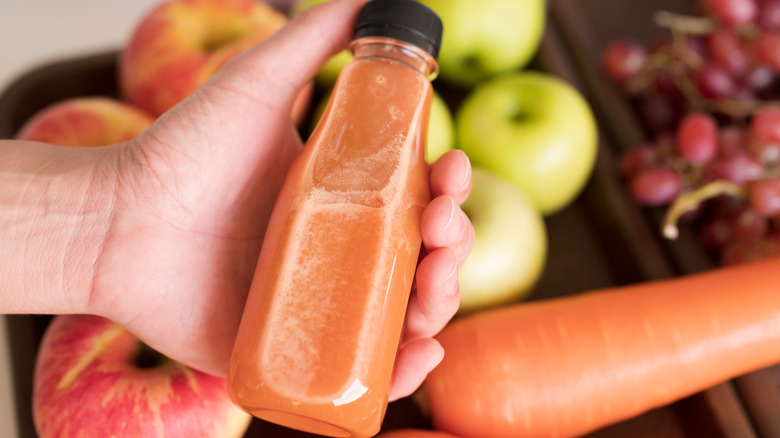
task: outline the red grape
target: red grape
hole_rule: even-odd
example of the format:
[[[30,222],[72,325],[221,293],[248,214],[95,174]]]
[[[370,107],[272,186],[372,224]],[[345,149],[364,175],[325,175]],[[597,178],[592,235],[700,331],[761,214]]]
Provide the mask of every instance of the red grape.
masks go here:
[[[731,228],[732,224],[730,219],[726,217],[716,216],[709,219],[703,224],[699,230],[699,237],[704,247],[710,250],[720,250],[728,244],[733,238],[733,233]]]
[[[712,60],[723,68],[730,74],[735,77],[743,75],[747,70],[749,66],[749,59],[746,48],[738,34],[731,29],[721,28],[710,34],[707,40],[708,47]]]
[[[703,97],[716,99],[729,97],[734,94],[735,88],[735,81],[724,69],[717,65],[712,63],[707,63],[696,73],[696,83]]]
[[[630,149],[623,153],[619,160],[618,169],[620,176],[626,179],[634,178],[638,173],[656,163],[656,154],[654,148],[650,145],[641,145]]]
[[[780,72],[780,31],[773,31],[775,30],[762,32],[755,43],[755,55],[757,60],[765,64],[775,72]]]
[[[679,112],[672,98],[661,94],[650,94],[642,98],[638,103],[638,112],[647,130],[651,132],[658,132],[673,128],[677,122]]]
[[[703,164],[712,160],[716,155],[718,143],[718,128],[715,119],[707,113],[698,112],[687,115],[682,121],[677,132],[677,151],[679,155],[687,161],[694,164]]]
[[[655,70],[653,78],[653,90],[663,96],[666,96],[674,98],[679,97],[681,94],[680,90],[674,77],[670,71],[666,70]]]
[[[626,40],[619,40],[609,44],[603,52],[602,61],[602,67],[609,78],[618,83],[624,83],[636,77],[642,69],[645,60],[646,54],[644,47],[637,42]]]
[[[682,188],[682,180],[678,172],[671,168],[662,166],[654,166],[645,169],[638,174],[631,182],[631,194],[637,201],[645,205],[652,206],[658,206],[670,203],[680,192]]]
[[[753,136],[749,136],[749,139],[747,143],[749,152],[762,164],[766,166],[774,165],[780,162],[780,143],[775,142]]]
[[[750,187],[749,196],[750,203],[753,209],[765,216],[775,216],[780,214],[780,179],[776,178],[771,178],[757,181]]]
[[[731,242],[723,251],[721,255],[721,263],[724,265],[734,265],[765,258],[780,255],[780,239],[776,236],[767,236],[757,240],[749,241],[745,241],[737,239]]]
[[[773,142],[780,143],[780,107],[768,105],[760,108],[754,113],[750,123],[749,129],[751,134],[754,138]]]
[[[708,214],[715,217],[730,218],[742,211],[746,206],[747,202],[743,199],[733,197],[726,195],[722,195],[711,199],[708,206]]]
[[[719,158],[712,162],[710,170],[716,178],[729,180],[737,184],[742,184],[759,179],[764,175],[764,167],[753,157],[746,154],[740,154],[735,156]]]
[[[734,238],[747,241],[754,240],[764,235],[767,230],[767,218],[755,210],[751,208],[744,209],[733,217],[731,223],[731,227]]]
[[[758,8],[755,0],[707,0],[707,4],[712,12],[720,21],[725,26],[736,26],[748,23],[755,20],[758,12]]]
[[[721,252],[720,259],[721,264],[726,266],[735,265],[751,261],[757,260],[761,258],[761,243],[758,241],[744,241],[736,239],[729,243]]]
[[[745,134],[743,130],[736,126],[731,125],[723,127],[720,131],[718,141],[718,157],[729,157],[744,153]]]
[[[757,20],[761,27],[768,30],[780,30],[780,0],[761,0],[759,3],[759,10]]]
[[[774,79],[774,75],[771,69],[764,65],[752,65],[742,78],[742,83],[747,87],[758,92],[763,92],[770,88]]]

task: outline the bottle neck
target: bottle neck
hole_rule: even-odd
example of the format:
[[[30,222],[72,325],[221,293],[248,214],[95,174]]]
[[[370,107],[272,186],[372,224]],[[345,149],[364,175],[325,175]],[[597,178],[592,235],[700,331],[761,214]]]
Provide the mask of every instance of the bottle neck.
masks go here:
[[[432,80],[438,75],[438,65],[436,61],[429,53],[414,45],[397,39],[386,37],[369,36],[356,39],[351,43],[350,48],[356,60],[371,58],[381,58],[393,60],[404,64]]]

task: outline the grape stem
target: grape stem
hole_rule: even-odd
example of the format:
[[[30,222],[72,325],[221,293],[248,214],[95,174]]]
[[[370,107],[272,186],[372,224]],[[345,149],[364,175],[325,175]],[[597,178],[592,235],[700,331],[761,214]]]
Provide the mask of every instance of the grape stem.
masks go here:
[[[659,11],[654,14],[653,19],[656,25],[667,28],[673,31],[690,35],[706,35],[710,34],[716,30],[718,26],[717,20],[707,17],[698,17],[676,13],[668,11]]]
[[[718,21],[710,17],[693,16],[662,10],[654,14],[653,19],[655,24],[672,32],[674,42],[671,53],[662,52],[648,57],[649,71],[664,69],[670,72],[676,86],[682,93],[690,104],[698,110],[718,113],[737,119],[743,119],[750,116],[759,106],[780,104],[780,102],[774,101],[747,99],[730,99],[726,98],[710,99],[702,97],[685,67],[697,72],[704,63],[699,55],[688,47],[686,40],[691,36],[704,36],[712,33],[720,27]],[[745,25],[740,28],[741,34],[749,39],[755,39],[759,30],[755,25]],[[642,81],[645,86],[651,82],[650,77]],[[641,83],[636,85],[637,90],[643,88]],[[677,54],[678,62],[674,61]]]
[[[662,233],[667,239],[674,240],[679,236],[679,230],[677,224],[681,216],[690,211],[694,210],[703,202],[709,199],[724,195],[740,198],[745,198],[745,190],[739,185],[727,180],[716,180],[700,187],[693,191],[683,193],[679,195],[666,211],[662,227]]]
[[[780,105],[780,101],[768,100],[754,100],[732,99],[722,98],[720,99],[714,99],[707,101],[706,106],[710,111],[730,116],[734,118],[745,118],[753,114],[758,109],[763,106],[770,105]]]

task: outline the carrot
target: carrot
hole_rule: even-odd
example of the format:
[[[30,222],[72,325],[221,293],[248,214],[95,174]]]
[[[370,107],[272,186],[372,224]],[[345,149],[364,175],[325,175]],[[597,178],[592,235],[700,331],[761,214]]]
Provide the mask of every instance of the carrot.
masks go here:
[[[443,362],[427,377],[424,388],[435,428],[466,437],[560,437],[581,435],[682,398],[739,375],[780,362],[780,257],[689,276],[585,293],[564,298],[520,304],[479,313],[452,322],[438,337],[446,353]]]
[[[399,429],[380,434],[377,438],[458,438],[454,436],[444,432],[428,430],[414,429]]]

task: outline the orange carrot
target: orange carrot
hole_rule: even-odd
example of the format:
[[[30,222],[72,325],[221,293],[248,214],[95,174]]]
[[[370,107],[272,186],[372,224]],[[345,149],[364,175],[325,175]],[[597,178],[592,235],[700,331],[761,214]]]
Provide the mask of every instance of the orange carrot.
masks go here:
[[[444,432],[428,430],[414,429],[399,429],[380,434],[377,438],[458,438],[454,436]]]
[[[564,298],[521,304],[480,313],[452,322],[438,337],[446,352],[443,362],[430,374],[424,386],[435,428],[466,437],[563,437],[580,435],[683,398],[739,375],[780,362],[780,257],[685,277],[590,292]]]

